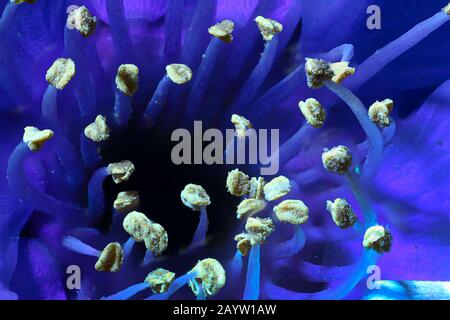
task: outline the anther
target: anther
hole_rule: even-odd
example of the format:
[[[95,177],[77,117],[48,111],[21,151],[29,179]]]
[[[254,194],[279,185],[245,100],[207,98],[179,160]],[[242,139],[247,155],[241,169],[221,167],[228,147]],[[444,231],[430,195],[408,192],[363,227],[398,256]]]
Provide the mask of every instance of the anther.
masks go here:
[[[327,205],[326,209],[331,213],[332,218],[335,223],[339,228],[344,229],[348,228],[354,225],[357,220],[357,218],[353,210],[346,200],[342,198],[337,198],[332,202],[327,200]]]
[[[261,200],[264,199],[264,189],[265,181],[263,177],[252,177],[249,183],[248,197],[250,198],[257,199]]]
[[[344,174],[352,164],[352,155],[349,148],[344,146],[340,145],[329,150],[325,148],[322,156],[322,160],[324,168],[329,171],[341,174]]]
[[[323,60],[319,59],[306,58],[305,69],[306,74],[307,78],[307,83],[309,87],[315,89],[320,88],[324,85],[324,81],[333,79],[334,73],[329,64],[329,63]]]
[[[370,106],[368,112],[369,117],[371,121],[378,125],[380,127],[387,127],[389,126],[391,122],[389,116],[392,111],[393,107],[393,101],[390,99],[386,99],[381,102],[377,101]]]
[[[211,203],[210,198],[203,187],[199,185],[192,184],[188,184],[181,192],[180,196],[182,201],[186,206],[195,211],[200,211],[200,208],[208,205]]]
[[[75,74],[75,64],[72,59],[58,58],[46,72],[46,80],[53,86],[59,90],[61,90],[68,84]]]
[[[441,10],[446,13],[446,14],[450,16],[450,3]]]
[[[118,89],[123,93],[128,96],[132,96],[136,93],[139,88],[139,69],[136,65],[132,64],[123,64],[119,66],[115,80]]]
[[[226,274],[224,269],[222,265],[215,259],[211,258],[207,258],[198,262],[191,272],[195,274],[195,278],[189,281],[189,285],[195,295],[201,294],[200,290],[204,290],[204,293],[208,296],[212,296],[216,294],[225,284],[226,278]]]
[[[312,127],[317,128],[321,128],[326,120],[326,112],[320,102],[313,98],[310,98],[305,101],[299,101],[299,107],[301,112],[307,121]]]
[[[184,64],[171,64],[166,66],[166,69],[167,75],[171,81],[177,84],[184,84],[188,82],[192,79],[192,72],[190,68],[186,65]]]
[[[108,244],[103,250],[95,265],[95,270],[100,271],[116,272],[120,271],[123,262],[123,258],[124,254],[120,244],[116,242]]]
[[[228,172],[226,183],[226,186],[229,193],[235,196],[242,196],[246,194],[247,194],[249,186],[249,176],[242,172],[237,169]]]
[[[116,163],[112,163],[108,165],[108,169],[112,176],[113,181],[117,184],[121,183],[125,181],[128,181],[135,170],[134,164],[130,161],[128,160],[124,160]]]
[[[95,142],[100,142],[108,140],[110,135],[110,130],[109,128],[105,117],[101,115],[98,115],[95,119],[95,121],[87,126],[84,130],[84,132],[85,136]]]
[[[10,2],[17,4],[27,3],[31,4],[35,3],[36,0],[10,0]]]
[[[175,278],[175,273],[172,272],[168,270],[161,268],[157,268],[159,269],[154,270],[148,274],[145,280],[145,281],[149,286],[153,292],[153,293],[157,294],[167,292],[168,289],[172,283]]]
[[[232,114],[231,121],[235,126],[236,133],[239,138],[243,138],[246,136],[247,130],[253,128],[253,127],[250,121],[244,117],[236,114]]]
[[[265,41],[271,41],[276,34],[280,33],[283,29],[283,28],[282,24],[281,24],[275,20],[267,18],[261,16],[257,16],[254,21],[255,21],[262,36]]]
[[[240,252],[242,256],[246,256],[249,252],[252,246],[251,241],[251,237],[249,234],[245,233],[243,233],[236,235],[234,238],[235,241],[237,241],[236,247],[239,252]]]
[[[263,189],[265,198],[267,201],[271,201],[276,200],[284,196],[290,192],[291,188],[290,182],[289,179],[284,176],[280,176],[273,179],[269,182],[265,184]]]
[[[76,29],[79,33],[85,37],[89,36],[95,31],[97,19],[90,12],[85,6],[81,6],[71,11],[68,16],[67,23],[70,28]]]
[[[375,225],[367,229],[364,236],[363,246],[366,248],[370,248],[374,250],[380,254],[391,251],[391,248],[393,239],[392,234],[389,229],[379,225]]]
[[[265,209],[267,203],[263,200],[255,199],[248,198],[250,199],[245,199],[241,201],[237,208],[237,218],[240,219],[251,217],[253,215]]]
[[[234,25],[233,21],[229,20],[223,20],[208,29],[209,34],[227,43],[231,43],[233,39],[232,33],[234,29]]]
[[[123,192],[119,192],[115,201],[114,202],[113,206],[116,211],[120,213],[128,213],[139,208],[140,204],[140,202],[139,195],[137,191],[125,191]]]
[[[123,227],[126,232],[131,235],[133,239],[137,242],[142,242],[146,240],[150,236],[151,230],[152,221],[144,214],[136,211],[132,211],[124,218],[123,223]]]
[[[246,230],[250,236],[251,244],[255,245],[264,243],[268,236],[275,230],[275,226],[271,218],[255,218],[251,217],[247,219],[245,227]]]
[[[295,225],[299,225],[304,223],[308,221],[309,217],[309,210],[302,200],[285,200],[273,208],[273,209],[278,219],[282,222],[286,222]]]
[[[330,67],[334,73],[334,75],[331,80],[336,83],[340,83],[348,77],[354,74],[355,72],[355,68],[349,67],[349,63],[345,61],[341,62],[332,63],[331,62]]]
[[[165,251],[168,245],[168,235],[166,231],[160,224],[156,223],[152,223],[149,227],[149,233],[144,239],[145,244],[146,248],[150,251],[156,256],[162,254],[163,251]]]
[[[32,126],[28,126],[24,128],[23,142],[27,144],[29,149],[32,151],[38,151],[43,145],[48,140],[53,137],[54,133],[52,130],[48,129],[43,130],[39,130],[38,128]]]

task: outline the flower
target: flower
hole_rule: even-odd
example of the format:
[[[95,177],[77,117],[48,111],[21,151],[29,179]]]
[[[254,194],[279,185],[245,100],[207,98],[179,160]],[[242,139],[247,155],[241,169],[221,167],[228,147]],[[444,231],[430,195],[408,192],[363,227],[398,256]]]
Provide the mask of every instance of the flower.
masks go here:
[[[196,298],[212,298],[329,299],[371,297],[364,286],[367,266],[378,264],[386,278],[402,281],[445,280],[449,273],[439,267],[448,264],[448,179],[445,174],[448,165],[447,118],[450,65],[447,52],[441,48],[448,32],[446,0],[439,5],[382,1],[384,33],[365,28],[367,1],[263,1],[199,0],[195,2],[123,0],[82,1],[95,25],[86,37],[66,22],[68,15],[76,9],[64,1],[41,0],[30,3],[1,4],[0,35],[0,168],[4,173],[0,186],[0,299],[98,299],[104,297],[139,298],[195,298],[170,289],[195,282]],[[256,197],[263,209],[250,219],[265,221],[289,190],[289,199],[302,200],[309,210],[308,221],[301,225],[284,224],[274,218],[275,230],[262,246],[256,244],[247,250],[252,282],[243,289],[239,282],[243,257],[236,249],[234,235],[244,231],[234,215],[241,199],[232,197],[225,186],[228,172],[236,169],[221,165],[176,166],[170,162],[171,131],[179,127],[192,128],[193,120],[202,119],[204,127],[226,129],[233,113],[246,118],[253,128],[281,128],[280,172],[289,188],[275,197]],[[165,251],[158,257],[145,247],[152,237],[152,228],[142,230],[145,246],[128,235],[122,225],[125,214],[112,209],[119,194],[131,190],[140,196],[133,206],[149,219],[149,225],[161,231]],[[346,62],[356,72],[337,85],[328,69],[322,89],[309,89],[304,68],[306,58],[320,59],[324,63]],[[325,147],[344,145],[352,152],[352,165],[340,176],[324,170],[321,157]],[[219,290],[205,292],[194,266],[205,256],[215,260],[226,272]],[[391,249],[382,256],[361,245],[365,230],[377,224],[388,227],[393,237]],[[345,198],[359,219],[345,231],[336,226],[327,209],[327,199]],[[181,202],[179,194],[187,184],[201,185],[208,193],[208,217],[202,205],[199,217]],[[314,98],[326,109],[326,119],[320,129],[309,126],[298,108],[299,101]],[[369,118],[367,106],[386,97],[395,101],[388,128],[378,128]],[[160,296],[143,283],[149,273],[158,267],[180,275]],[[121,266],[119,272],[97,272],[94,265],[103,248],[114,242]],[[24,127],[46,128],[54,134],[37,150],[31,151],[22,139]],[[61,56],[71,62],[58,89],[47,83],[44,75]],[[126,160],[133,165],[133,174],[116,185],[108,165]],[[233,21],[232,42],[213,37],[207,29],[224,20]],[[66,288],[66,269],[75,264],[83,270],[80,289]],[[257,178],[257,164],[238,168],[265,192],[263,178]],[[276,32],[262,38],[255,17],[264,17]],[[119,66],[132,66],[132,71],[115,85]],[[88,125],[101,139],[89,139],[83,132]],[[380,290],[377,297],[391,298],[390,290]],[[56,65],[51,73],[57,77],[62,70]],[[183,75],[172,69],[183,65]],[[176,73],[183,81],[170,81]],[[101,114],[102,126],[93,120]],[[269,186],[274,177],[266,177]]]

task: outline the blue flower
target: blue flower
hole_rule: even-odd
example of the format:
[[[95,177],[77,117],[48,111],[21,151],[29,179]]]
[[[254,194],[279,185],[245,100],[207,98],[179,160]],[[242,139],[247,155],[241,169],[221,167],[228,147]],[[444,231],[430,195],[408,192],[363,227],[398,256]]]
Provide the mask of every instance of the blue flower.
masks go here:
[[[450,67],[446,39],[449,26],[444,0],[432,5],[417,1],[363,1],[281,0],[277,1],[189,0],[78,1],[75,7],[68,1],[37,0],[32,4],[3,3],[0,7],[3,13],[0,20],[0,167],[4,174],[0,184],[0,299],[86,299],[169,298],[196,299],[426,299],[432,290],[438,298],[448,298],[450,292],[437,281],[449,280],[449,217],[447,120],[450,86]],[[236,250],[235,235],[244,231],[244,225],[234,219],[238,199],[231,196],[224,187],[228,172],[236,168],[228,165],[173,165],[170,159],[172,131],[177,128],[192,129],[194,120],[202,120],[204,128],[230,129],[232,113],[244,116],[258,129],[280,129],[280,173],[290,179],[289,199],[301,199],[309,210],[309,219],[299,226],[280,223],[274,215],[275,232],[267,220],[258,221],[273,232],[262,245],[249,227],[240,240],[252,242],[248,258]],[[324,59],[324,69],[337,62],[348,62],[357,72],[340,83],[321,77],[321,89],[309,89],[305,67],[305,59]],[[139,194],[139,210],[148,215],[138,222],[151,230],[141,238],[121,225],[126,214],[113,201],[124,190]],[[322,160],[323,149],[343,145],[352,152],[352,165],[341,175],[324,170]],[[327,200],[346,199],[359,220],[350,229],[340,230],[327,210]],[[59,57],[73,60],[76,69],[59,90],[46,82],[46,72]],[[309,126],[297,106],[299,101],[314,97],[326,110],[326,122],[320,129]],[[389,97],[395,104],[388,128],[379,128],[369,119],[367,107]],[[69,13],[84,5],[95,18],[95,29],[84,35],[66,20]],[[55,134],[34,151],[21,139],[26,126],[52,130]],[[362,245],[366,231],[377,224],[392,236],[383,255],[376,245]],[[226,18],[233,22],[232,42],[211,35],[207,29]],[[369,30],[366,26],[368,5],[378,5],[381,10],[381,30]],[[81,287],[73,290],[67,286],[67,268],[73,264],[81,268]],[[205,201],[193,206],[186,194],[180,200],[180,192],[191,183],[205,188],[193,187]],[[254,19],[258,16],[274,19],[272,34],[262,36]],[[374,269],[381,272],[380,290],[369,290],[366,281]],[[129,159],[135,169],[117,173],[108,165]],[[253,177],[258,174],[259,165],[246,165],[239,168]],[[167,293],[157,294],[162,287],[151,284],[162,279],[171,283]],[[270,217],[274,206],[270,201],[258,217]],[[163,270],[147,275],[159,267],[176,273],[175,279]],[[203,274],[215,274],[215,283],[208,283]],[[98,257],[109,249],[107,262]]]

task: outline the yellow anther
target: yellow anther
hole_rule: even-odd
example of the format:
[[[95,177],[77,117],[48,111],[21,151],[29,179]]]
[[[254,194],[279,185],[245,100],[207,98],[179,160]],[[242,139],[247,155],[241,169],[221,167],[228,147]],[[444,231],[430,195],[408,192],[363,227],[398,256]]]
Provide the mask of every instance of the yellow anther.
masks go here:
[[[284,176],[280,176],[273,179],[269,182],[264,185],[264,192],[265,198],[267,201],[271,201],[276,200],[284,196],[290,192],[291,188],[290,182],[289,179]]]
[[[378,125],[380,127],[387,127],[391,124],[390,118],[389,116],[393,109],[393,101],[390,99],[386,99],[381,102],[377,101],[369,107],[368,114],[371,121]]]
[[[61,90],[68,84],[75,74],[75,64],[72,59],[58,58],[47,71],[46,76],[46,80],[53,86],[59,90]]]
[[[242,256],[246,256],[249,252],[251,248],[252,244],[251,243],[251,236],[245,233],[243,233],[236,235],[234,238],[235,241],[237,241],[236,247],[239,252],[240,252]]]
[[[100,142],[108,140],[110,135],[110,130],[107,124],[106,118],[102,115],[98,115],[93,123],[90,124],[85,128],[84,132],[85,136],[95,142]]]
[[[136,65],[132,64],[123,64],[119,66],[115,80],[117,88],[123,93],[128,96],[132,96],[136,93],[139,88],[139,69]]]
[[[130,161],[128,160],[124,160],[116,163],[112,163],[108,165],[108,171],[111,173],[113,181],[117,184],[121,183],[130,179],[135,170],[134,164]]]
[[[95,31],[97,19],[90,12],[85,6],[81,6],[71,11],[68,16],[67,23],[69,28],[73,28],[77,30],[81,34],[85,37],[89,36]]]
[[[172,272],[168,270],[161,268],[159,268],[149,273],[146,278],[145,281],[149,286],[151,289],[153,293],[157,294],[166,292],[172,283],[175,278],[175,273]]]
[[[375,225],[367,229],[364,236],[363,246],[366,248],[370,248],[374,250],[380,254],[391,251],[391,248],[393,239],[392,234],[389,229],[379,225]]]
[[[167,75],[171,81],[177,84],[184,84],[188,82],[192,79],[192,72],[190,68],[186,65],[184,64],[171,64],[166,66],[166,69]]]
[[[235,126],[236,133],[239,138],[243,138],[246,136],[247,130],[253,128],[253,127],[250,121],[244,117],[236,114],[232,114],[231,121]]]
[[[95,270],[100,271],[116,272],[120,271],[123,262],[123,258],[124,254],[121,246],[119,242],[114,242],[108,244],[103,250],[95,265]]]
[[[116,211],[120,213],[128,213],[139,208],[140,204],[139,195],[137,191],[125,191],[119,193],[115,201],[114,202],[113,206]]]
[[[251,217],[253,215],[265,209],[267,203],[263,200],[255,199],[248,198],[250,199],[245,199],[241,201],[237,208],[237,218],[239,219]]]
[[[349,63],[344,61],[341,62],[331,63],[330,66],[333,72],[334,72],[334,76],[332,77],[332,81],[339,84],[340,83],[348,77],[354,74],[355,72],[355,68],[349,67]]]
[[[126,232],[131,235],[136,242],[140,242],[145,241],[149,237],[151,230],[152,221],[144,214],[136,211],[132,211],[124,218],[123,223],[123,227]]]
[[[206,191],[202,186],[193,184],[187,184],[180,194],[182,201],[186,206],[195,211],[200,211],[201,207],[205,207],[211,203],[210,198]]]
[[[338,227],[342,229],[345,229],[354,225],[357,220],[357,218],[353,210],[346,200],[341,198],[337,198],[332,202],[327,200],[327,209],[331,214],[333,220]]]
[[[323,82],[326,80],[330,80],[334,77],[334,73],[329,64],[329,63],[323,60],[319,59],[306,58],[305,69],[306,74],[307,78],[307,83],[309,87],[314,89],[321,88],[324,84]]]
[[[52,130],[48,129],[43,130],[39,130],[38,128],[32,126],[28,126],[24,128],[23,142],[25,142],[28,146],[28,148],[32,151],[38,151],[43,145],[48,140],[53,137],[54,133]]]
[[[307,206],[300,200],[286,200],[275,206],[273,210],[280,221],[289,223],[295,225],[299,225],[304,223],[308,221],[309,217],[309,210]]]
[[[245,227],[246,231],[249,233],[252,246],[253,245],[260,244],[264,243],[267,238],[275,229],[274,223],[271,218],[255,218],[251,217],[247,219]]]
[[[329,171],[341,174],[344,174],[352,164],[352,155],[349,148],[344,146],[340,145],[329,150],[325,149],[322,155],[322,160],[324,168]]]
[[[310,98],[305,101],[299,101],[299,107],[301,112],[309,124],[313,127],[318,128],[322,127],[326,119],[326,112],[322,105],[314,98]]]
[[[234,25],[233,21],[229,20],[223,20],[208,29],[209,34],[210,34],[219,39],[227,43],[231,43],[233,39],[232,33],[234,29]]]
[[[245,195],[248,191],[249,185],[249,178],[246,174],[242,172],[237,169],[228,172],[226,183],[226,186],[229,193],[235,196],[241,196]]]
[[[265,41],[271,41],[276,34],[280,33],[283,29],[283,28],[282,24],[281,24],[275,20],[267,18],[260,16],[255,17],[255,21],[259,29],[262,36]]]
[[[443,11],[444,12],[448,15],[450,16],[450,3],[442,9]]]
[[[216,294],[225,284],[226,280],[226,273],[224,269],[220,263],[216,259],[208,258],[198,262],[191,272],[195,272],[195,278],[189,281],[189,285],[195,295],[200,295],[200,286],[204,291],[207,296],[212,296]]]
[[[252,177],[249,183],[248,197],[250,198],[257,199],[261,200],[264,199],[264,188],[265,182],[264,178],[260,177]]]
[[[151,223],[148,236],[144,240],[146,248],[150,251],[156,256],[162,254],[163,251],[165,251],[168,245],[168,235],[166,231],[160,224],[156,223]]]

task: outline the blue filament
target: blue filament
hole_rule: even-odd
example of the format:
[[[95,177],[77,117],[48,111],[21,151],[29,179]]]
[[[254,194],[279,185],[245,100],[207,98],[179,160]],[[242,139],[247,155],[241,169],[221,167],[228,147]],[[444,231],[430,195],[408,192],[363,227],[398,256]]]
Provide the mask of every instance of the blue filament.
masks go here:
[[[375,124],[371,122],[368,116],[367,110],[359,98],[354,95],[350,90],[343,86],[335,83],[332,81],[325,81],[325,85],[334,93],[344,101],[350,108],[359,122],[367,136],[370,146],[363,174],[366,179],[374,176],[381,162],[383,150],[383,140],[380,131]]]
[[[189,245],[189,249],[192,249],[199,246],[204,244],[205,241],[209,223],[207,214],[206,209],[205,207],[201,207],[200,210],[200,219],[196,230],[193,237],[191,244]]]
[[[129,237],[129,239],[123,244],[124,258],[126,258],[130,256],[135,244],[135,239],[134,241],[133,237]]]
[[[206,300],[206,294],[203,288],[201,287],[203,286],[199,286],[199,292],[196,298],[196,300]]]
[[[259,298],[260,290],[260,245],[259,244],[252,246],[249,256],[248,265],[247,271],[246,282],[243,299],[246,300],[256,300]]]
[[[171,80],[165,74],[159,83],[152,97],[150,102],[148,104],[144,114],[144,119],[147,125],[151,126],[155,125],[158,117],[163,107],[167,104],[168,94],[171,84]]]
[[[243,257],[239,250],[236,250],[235,254],[232,259],[230,263],[230,269],[231,279],[236,279],[240,276],[242,272],[243,262]]]
[[[80,146],[82,158],[85,167],[90,170],[98,166],[101,162],[102,158],[99,153],[98,145],[94,142],[86,137],[83,132],[82,134],[81,132],[80,139]]]
[[[364,193],[364,190],[360,184],[357,177],[352,173],[347,171],[346,176],[348,181],[350,185],[351,189],[361,208],[364,216],[364,225],[363,227],[367,228],[371,226],[376,224],[376,214],[371,206]],[[357,225],[355,227],[361,229],[361,226]]]
[[[181,42],[181,36],[183,19],[184,11],[184,2],[177,0],[168,0],[166,12],[164,20],[165,47],[165,53],[169,59],[174,59],[178,54],[180,50]]]
[[[103,188],[103,184],[106,177],[110,176],[110,173],[106,166],[98,169],[92,176],[89,182],[88,187],[88,210],[89,216],[95,220],[101,217],[101,216],[105,211],[105,197]]]
[[[185,285],[192,279],[196,276],[194,272],[189,272],[184,275],[179,277],[173,281],[173,282],[170,286],[167,292],[159,294],[156,294],[146,299],[147,300],[167,300],[181,288]]]
[[[119,55],[123,54],[126,56],[130,55],[131,51],[131,40],[129,36],[129,32],[125,17],[125,11],[124,7],[123,0],[109,0],[105,2],[108,15],[110,28],[116,53]]]
[[[64,238],[62,242],[63,246],[73,251],[81,254],[95,257],[99,257],[101,255],[101,251],[100,251],[96,249],[76,238],[71,236],[68,236]]]
[[[57,122],[58,111],[57,108],[57,89],[51,85],[48,85],[48,86],[44,94],[42,102],[42,116],[52,121],[53,122]]]
[[[298,155],[300,143],[304,137],[306,133],[310,128],[309,124],[304,123],[297,131],[294,135],[293,135],[285,142],[280,146],[278,153],[279,159],[279,163],[286,163],[297,155]]]
[[[301,251],[305,244],[305,234],[300,226],[296,226],[296,230],[294,236],[290,239],[278,245],[277,249],[275,255],[276,253],[277,258],[287,257],[291,257]]]
[[[146,251],[142,265],[145,266],[149,265],[150,264],[154,261],[155,256],[154,255],[150,250],[146,250]]]
[[[132,115],[133,110],[131,105],[132,99],[131,97],[124,94],[118,90],[117,89],[115,93],[114,116],[116,123],[120,126],[118,127],[123,127],[127,125]]]
[[[149,288],[148,284],[145,282],[141,283],[139,283],[131,286],[121,291],[107,297],[103,297],[102,300],[126,300],[130,298],[138,293],[143,291]]]

